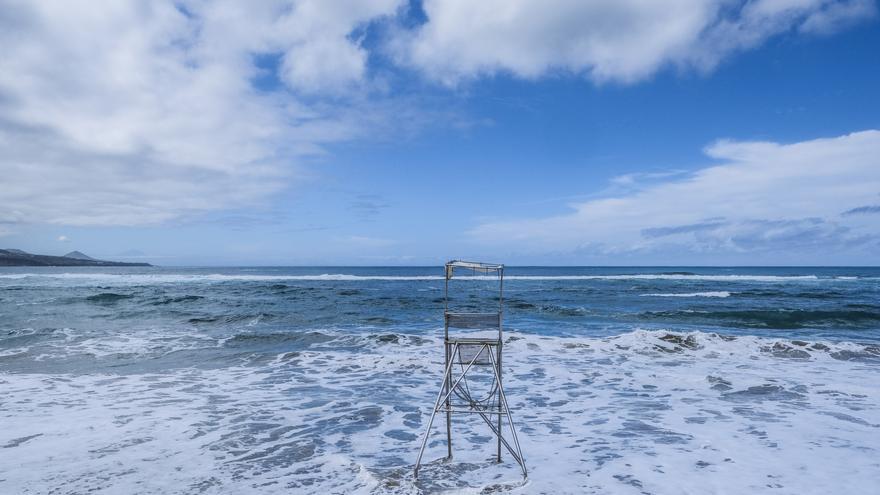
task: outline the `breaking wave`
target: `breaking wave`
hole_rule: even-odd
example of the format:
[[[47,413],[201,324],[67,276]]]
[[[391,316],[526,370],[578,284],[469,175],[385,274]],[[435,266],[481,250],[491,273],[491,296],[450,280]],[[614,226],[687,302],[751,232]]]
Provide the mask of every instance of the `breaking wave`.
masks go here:
[[[731,293],[727,291],[708,291],[706,292],[684,293],[655,293],[641,294],[645,297],[685,297],[683,298],[692,297],[710,297],[725,298],[730,297]]]
[[[839,310],[783,309],[759,309],[739,310],[732,309],[716,311],[686,310],[660,311],[649,311],[640,314],[643,318],[659,320],[705,322],[715,325],[720,324],[724,326],[736,326],[751,328],[795,329],[815,327],[838,326],[846,327],[872,325],[880,324],[880,312],[863,309]]]
[[[691,353],[704,357],[716,357],[723,355],[745,360],[761,357],[809,359],[819,359],[829,357],[836,360],[851,361],[863,360],[880,362],[880,344],[871,343],[815,341],[792,339],[776,339],[752,336],[737,336],[708,332],[678,332],[658,330],[637,330],[631,332],[599,340],[594,345],[607,351],[613,350],[640,353]]]

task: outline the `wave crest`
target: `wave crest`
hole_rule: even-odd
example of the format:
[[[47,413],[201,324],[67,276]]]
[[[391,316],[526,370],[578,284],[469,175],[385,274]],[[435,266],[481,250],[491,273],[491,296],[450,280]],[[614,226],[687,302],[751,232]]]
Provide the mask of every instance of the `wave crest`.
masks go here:
[[[643,297],[681,297],[685,298],[694,297],[709,297],[726,298],[731,296],[731,293],[727,291],[707,291],[705,292],[683,293],[654,293],[642,294]]]
[[[807,341],[803,340],[771,339],[753,336],[736,336],[707,332],[678,332],[659,330],[638,330],[601,340],[596,345],[598,349],[634,352],[640,354],[681,354],[692,353],[700,357],[717,357],[718,354],[741,355],[745,358],[760,356],[791,359],[810,359],[829,358],[845,361],[863,361],[880,362],[880,344],[845,342]]]

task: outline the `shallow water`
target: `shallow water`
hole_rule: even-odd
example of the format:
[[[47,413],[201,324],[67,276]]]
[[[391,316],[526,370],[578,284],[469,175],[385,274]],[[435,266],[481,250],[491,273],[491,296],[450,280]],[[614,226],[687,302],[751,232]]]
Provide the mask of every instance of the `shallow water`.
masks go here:
[[[521,492],[526,493],[798,493],[869,492],[880,477],[880,269],[512,268],[505,279],[505,385],[531,475],[525,485],[509,455],[501,465],[494,464],[491,433],[473,418],[455,418],[455,460],[445,464],[445,437],[435,428],[418,485],[411,478],[412,465],[441,375],[442,270],[436,268],[76,269],[0,269],[0,493],[291,493]],[[481,278],[457,281],[465,295],[455,302],[475,308],[498,302],[477,292],[493,283]]]

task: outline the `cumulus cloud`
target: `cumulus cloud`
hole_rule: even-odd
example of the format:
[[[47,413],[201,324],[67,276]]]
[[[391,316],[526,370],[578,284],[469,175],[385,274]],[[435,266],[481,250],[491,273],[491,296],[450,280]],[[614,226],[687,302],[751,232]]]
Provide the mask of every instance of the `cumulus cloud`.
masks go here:
[[[338,89],[362,81],[367,68],[368,52],[359,43],[350,39],[353,29],[368,20],[392,14],[401,6],[401,0],[387,0],[330,2],[322,0],[312,0],[296,3],[289,12],[280,19],[276,29],[283,40],[284,55],[282,77],[290,86],[311,92]]]
[[[399,58],[449,85],[465,79],[502,72],[525,78],[533,78],[559,71],[587,75],[594,80],[630,83],[644,79],[668,65],[707,71],[731,53],[754,47],[772,36],[794,30],[806,33],[828,33],[875,15],[874,0],[756,0],[747,2],[732,0],[669,0],[663,1],[627,0],[550,0],[539,2],[524,0],[426,0],[423,7],[428,21],[396,45]]]
[[[880,234],[880,220],[866,204],[875,201],[880,188],[880,131],[870,130],[842,136],[787,144],[768,142],[719,141],[706,148],[706,155],[721,162],[699,170],[688,176],[657,183],[629,193],[573,204],[571,213],[552,217],[485,223],[471,230],[472,238],[487,244],[499,242],[526,250],[547,252],[644,253],[666,251],[747,253],[768,249],[810,250],[820,246],[827,249],[852,249],[876,242]]]
[[[349,36],[367,24],[395,13],[400,0],[369,2],[276,1],[249,3],[226,1],[87,2],[2,2],[0,9],[0,171],[5,180],[0,191],[0,221],[8,223],[49,223],[87,225],[141,224],[160,222],[195,212],[252,204],[283,188],[300,173],[297,164],[300,157],[322,152],[326,144],[352,139],[374,125],[359,116],[358,100],[332,105],[314,95],[326,91],[334,93],[365,82],[367,57],[359,39]],[[269,92],[255,86],[254,79],[262,74],[254,59],[262,55],[277,58],[279,67],[271,69],[284,86]]]

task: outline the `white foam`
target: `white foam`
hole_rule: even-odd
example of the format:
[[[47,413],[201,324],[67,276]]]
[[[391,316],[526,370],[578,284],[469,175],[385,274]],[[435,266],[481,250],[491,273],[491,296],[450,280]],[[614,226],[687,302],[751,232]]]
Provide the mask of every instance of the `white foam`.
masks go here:
[[[124,356],[146,358],[157,358],[176,351],[222,346],[222,341],[203,335],[171,331],[161,328],[129,329],[124,333],[94,333],[65,327],[55,331],[59,338],[46,340],[39,348],[41,353],[34,357],[34,361],[43,361],[80,356],[87,356],[96,358],[119,357]]]
[[[29,347],[17,347],[19,348],[14,348],[0,349],[0,357],[9,357],[19,355],[24,355],[28,353],[30,349]]]
[[[655,293],[641,294],[645,297],[682,297],[686,298],[695,297],[711,297],[724,298],[728,297],[732,294],[727,291],[708,291],[706,292],[682,293]]]
[[[816,345],[807,359],[781,358],[772,351],[777,344],[811,348],[779,340],[743,337],[732,340],[700,332],[668,336],[666,332],[637,331],[611,338],[564,338],[517,334],[505,346],[505,385],[531,475],[524,487],[509,454],[496,466],[488,430],[475,418],[454,418],[455,459],[447,464],[441,424],[435,424],[418,488],[411,480],[412,463],[440,381],[443,342],[434,336],[402,344],[378,343],[360,351],[326,348],[281,354],[271,365],[182,370],[140,375],[89,375],[0,374],[0,447],[7,447],[0,459],[0,493],[102,490],[117,493],[199,492],[214,493],[399,493],[448,491],[469,494],[491,489],[527,493],[868,493],[880,477],[880,390],[876,387],[877,363],[835,360],[831,353],[860,347],[856,344],[829,344],[827,351]]]

